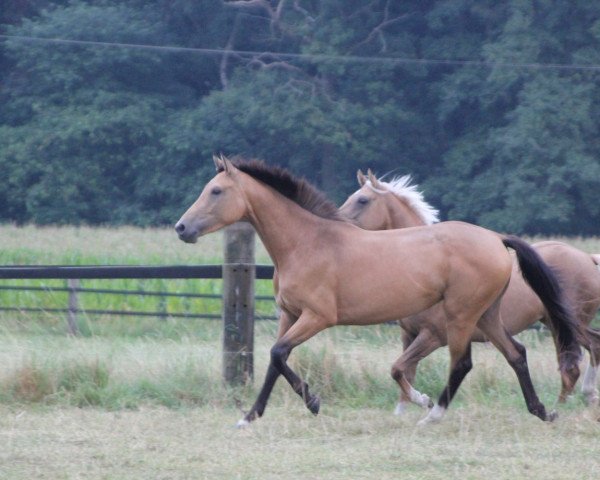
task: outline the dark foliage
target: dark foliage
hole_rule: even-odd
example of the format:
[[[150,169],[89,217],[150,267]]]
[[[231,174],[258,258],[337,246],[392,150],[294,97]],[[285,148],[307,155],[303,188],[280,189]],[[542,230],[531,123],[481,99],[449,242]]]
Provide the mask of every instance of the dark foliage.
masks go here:
[[[426,198],[448,218],[461,219],[510,233],[600,234],[600,165],[599,68],[556,68],[560,65],[595,66],[600,64],[600,5],[582,0],[532,2],[477,0],[402,1],[308,0],[291,1],[147,0],[18,0],[0,9],[0,43],[0,167],[4,180],[0,185],[0,222],[119,224],[171,224],[213,174],[212,153],[259,158],[310,179],[338,202],[355,190],[356,168],[413,175],[424,190]],[[71,39],[97,44],[41,42],[22,37]],[[150,49],[139,45],[182,47]]]

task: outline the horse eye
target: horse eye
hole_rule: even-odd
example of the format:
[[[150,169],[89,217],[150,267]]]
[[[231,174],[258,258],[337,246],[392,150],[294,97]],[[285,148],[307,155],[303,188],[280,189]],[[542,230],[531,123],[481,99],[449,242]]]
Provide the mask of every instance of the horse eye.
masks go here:
[[[369,202],[369,198],[365,197],[359,197],[358,202],[361,205],[365,205]]]
[[[213,195],[217,195],[221,193],[222,191],[222,189],[221,188],[217,186],[218,187],[214,187],[211,192]]]

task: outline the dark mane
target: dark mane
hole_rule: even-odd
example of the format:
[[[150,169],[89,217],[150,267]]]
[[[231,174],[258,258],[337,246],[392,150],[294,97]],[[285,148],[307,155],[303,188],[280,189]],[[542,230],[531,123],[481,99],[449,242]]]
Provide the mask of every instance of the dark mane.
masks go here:
[[[306,179],[293,176],[290,172],[283,168],[269,165],[262,161],[258,160],[248,160],[233,157],[232,162],[235,167],[259,181],[271,187],[306,210],[318,216],[326,219],[344,221],[338,214],[338,210],[334,203],[329,200],[325,194],[309,183]]]

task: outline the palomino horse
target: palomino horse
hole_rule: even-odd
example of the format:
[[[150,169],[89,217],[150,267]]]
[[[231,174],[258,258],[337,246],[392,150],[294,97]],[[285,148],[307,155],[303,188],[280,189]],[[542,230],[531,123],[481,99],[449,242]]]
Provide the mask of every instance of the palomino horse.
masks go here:
[[[590,362],[585,374],[582,389],[588,404],[598,403],[599,397],[596,385],[596,379],[600,357],[600,332],[587,327],[600,307],[600,273],[598,269],[600,255],[590,255],[564,243],[544,241],[531,245],[549,265],[559,272],[565,293],[575,308],[576,317],[582,329],[586,329],[588,341],[582,343],[590,353]],[[415,185],[411,185],[410,176],[396,178],[387,183],[377,178],[369,171],[367,179],[359,170],[358,177],[360,189],[349,197],[340,209],[340,214],[362,228],[373,230],[384,230],[429,225],[438,222],[438,212],[425,201]],[[447,344],[444,312],[435,306],[425,312],[400,320],[403,331],[404,352],[394,365],[393,376],[400,379],[401,394],[395,413],[401,414],[412,398],[418,405],[428,404],[428,397],[410,389],[408,385],[413,383],[418,362],[438,348]],[[505,327],[512,336],[518,333],[540,320],[550,328],[556,341],[556,333],[544,307],[520,274],[517,262],[513,262],[513,274],[501,303],[501,317]],[[558,399],[562,401],[572,392],[577,380],[577,371],[562,371],[562,390]],[[480,330],[476,329],[472,339],[479,342],[488,340]]]
[[[312,413],[319,413],[320,400],[287,364],[291,350],[322,330],[337,325],[375,324],[409,316],[440,302],[447,319],[446,331],[450,354],[450,377],[437,403],[429,412],[423,423],[440,420],[471,366],[471,337],[476,327],[500,350],[516,373],[529,411],[543,420],[553,420],[556,414],[548,413],[535,392],[528,369],[524,347],[511,338],[502,326],[499,316],[500,300],[510,278],[513,263],[506,247],[516,249],[522,270],[550,312],[559,336],[561,369],[577,368],[580,357],[576,325],[562,299],[557,281],[547,266],[525,242],[513,237],[503,237],[480,227],[458,222],[448,222],[429,227],[383,231],[367,231],[341,220],[336,207],[320,192],[305,181],[294,177],[285,170],[256,161],[237,160],[235,165],[224,157],[215,158],[217,173],[174,227],[181,240],[193,244],[199,237],[241,220],[249,221],[260,236],[277,269],[276,300],[281,310],[277,340],[271,350],[270,362],[263,386],[254,405],[237,425],[245,425],[262,415],[275,382],[282,374]]]

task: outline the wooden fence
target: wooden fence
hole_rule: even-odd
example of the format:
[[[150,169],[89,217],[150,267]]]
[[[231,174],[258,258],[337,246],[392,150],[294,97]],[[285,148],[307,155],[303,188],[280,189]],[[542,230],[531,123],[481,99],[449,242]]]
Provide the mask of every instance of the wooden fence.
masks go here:
[[[254,232],[251,226],[241,223],[226,228],[223,265],[179,266],[72,266],[56,265],[34,266],[0,266],[0,279],[65,279],[68,285],[63,288],[52,288],[53,291],[68,291],[68,304],[65,308],[37,309],[14,305],[0,305],[0,311],[48,311],[66,314],[69,333],[78,335],[77,313],[131,316],[142,316],[204,318],[223,318],[223,377],[230,384],[245,383],[252,380],[253,374],[254,314],[256,300],[273,300],[273,297],[255,297],[254,280],[272,280],[274,268],[268,265],[254,265]],[[80,308],[79,297],[81,293],[163,296],[176,296],[196,298],[222,298],[222,315],[201,313],[196,314],[173,312],[106,310],[92,310]],[[78,282],[82,279],[223,279],[222,295],[135,290],[82,288]],[[49,291],[47,287],[31,286],[0,285],[0,290]]]

